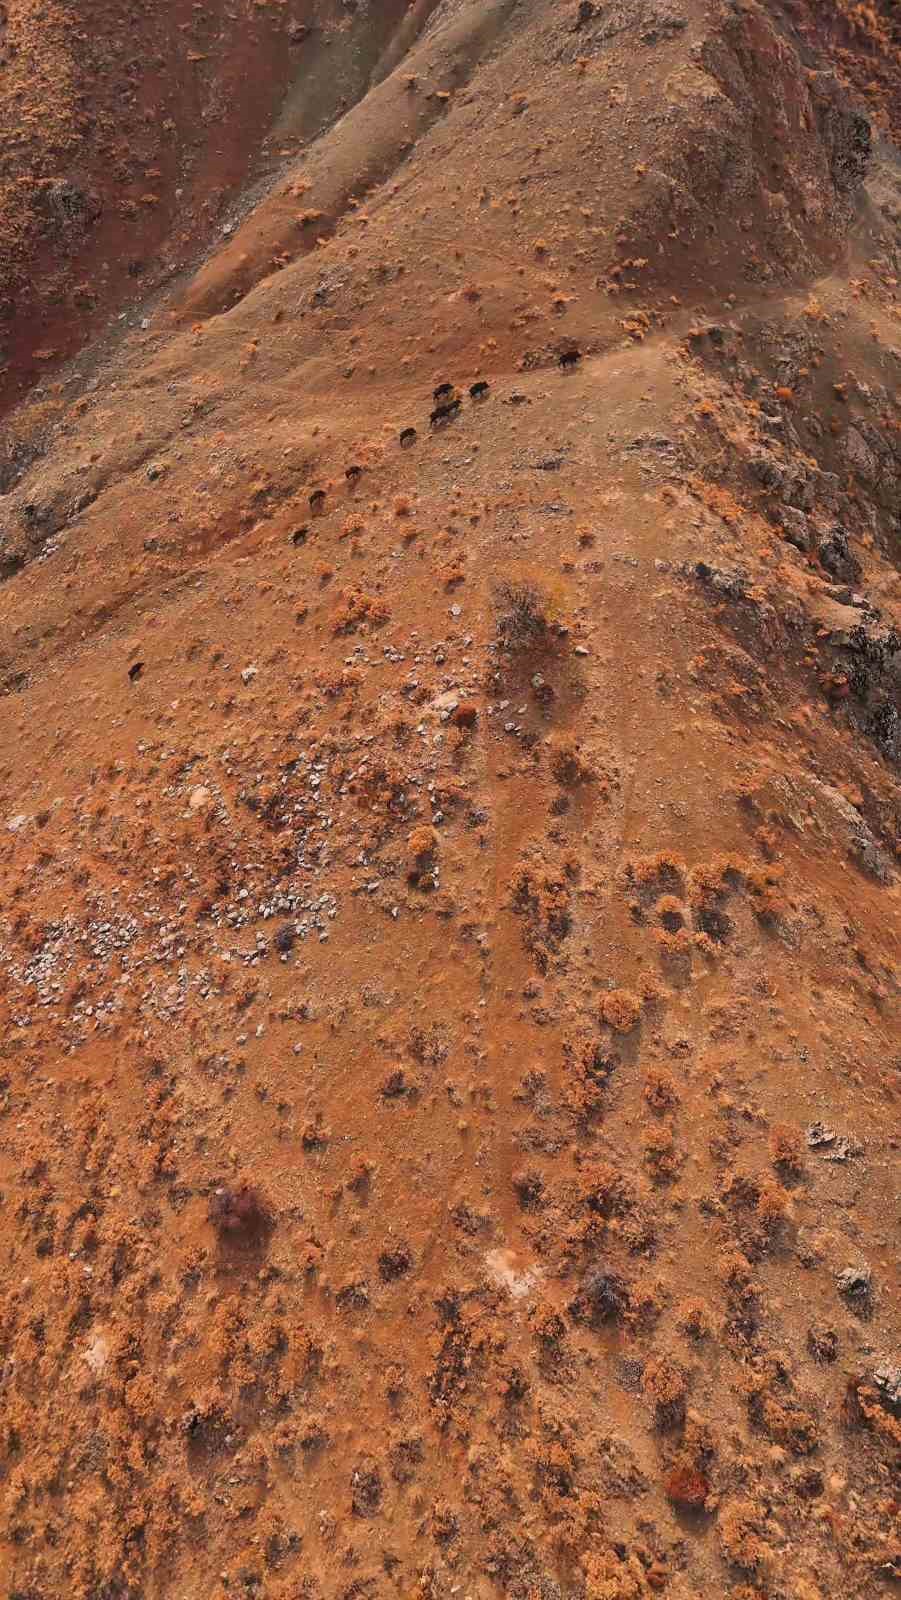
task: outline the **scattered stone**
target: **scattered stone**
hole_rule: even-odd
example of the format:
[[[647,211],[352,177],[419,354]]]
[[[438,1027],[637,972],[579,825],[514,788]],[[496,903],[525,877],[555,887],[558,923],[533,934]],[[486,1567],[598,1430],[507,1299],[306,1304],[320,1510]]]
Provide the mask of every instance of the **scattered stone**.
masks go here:
[[[818,553],[821,564],[833,577],[847,584],[857,584],[861,575],[861,565],[851,552],[846,531],[837,525],[819,541]]]
[[[836,1131],[828,1127],[821,1122],[817,1122],[807,1127],[806,1136],[808,1147],[813,1149],[833,1144],[837,1137]]]
[[[699,561],[687,570],[700,581],[727,598],[737,600],[745,598],[748,587],[748,578],[739,571],[730,571],[713,567],[707,562]]]
[[[781,511],[781,517],[783,536],[787,542],[803,553],[807,552],[811,544],[810,525],[808,519],[804,513],[791,507],[784,507]]]
[[[858,1306],[867,1304],[872,1296],[872,1271],[868,1265],[863,1264],[858,1266],[845,1268],[836,1275],[836,1282],[839,1292],[847,1299]]]
[[[873,1381],[882,1401],[892,1410],[901,1412],[901,1366],[885,1364],[874,1370]]]

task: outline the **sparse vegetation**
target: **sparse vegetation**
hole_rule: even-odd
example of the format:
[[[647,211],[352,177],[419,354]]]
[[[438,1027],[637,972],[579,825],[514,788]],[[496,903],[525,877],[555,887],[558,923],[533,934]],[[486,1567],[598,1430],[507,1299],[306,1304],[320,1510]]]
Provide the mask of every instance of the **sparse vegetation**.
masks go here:
[[[796,1174],[803,1168],[805,1145],[802,1130],[789,1124],[779,1123],[772,1128],[770,1135],[770,1151],[774,1166],[788,1174]]]
[[[641,1014],[641,1006],[636,997],[629,990],[617,989],[609,992],[601,998],[601,1018],[615,1032],[623,1034],[631,1032],[638,1024]]]
[[[11,1600],[871,1600],[899,1580],[893,1530],[901,1423],[892,1251],[897,1205],[898,484],[898,161],[842,82],[895,116],[887,0],[694,5],[694,0],[405,1],[138,7],[11,0],[0,17],[0,1152],[0,1567]]]
[[[495,581],[492,589],[498,642],[503,649],[514,652],[550,648],[563,615],[561,586],[542,573],[524,566]]]

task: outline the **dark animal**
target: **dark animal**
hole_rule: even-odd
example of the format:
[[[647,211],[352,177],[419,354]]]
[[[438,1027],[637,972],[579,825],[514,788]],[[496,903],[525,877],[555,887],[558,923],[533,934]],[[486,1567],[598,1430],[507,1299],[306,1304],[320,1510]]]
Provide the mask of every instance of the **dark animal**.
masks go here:
[[[363,469],[359,464],[351,464],[346,470],[345,476],[348,482],[351,486],[358,482],[362,475]]]
[[[578,31],[581,27],[595,16],[595,6],[591,0],[580,0],[577,19],[575,25],[574,31]]]
[[[433,391],[433,399],[437,405],[447,402],[454,394],[454,385],[449,382],[443,382]]]
[[[571,370],[575,368],[581,360],[581,353],[578,349],[572,348],[561,353],[559,359],[559,364],[562,370]]]
[[[315,515],[321,514],[324,510],[326,497],[325,491],[321,489],[317,489],[312,492],[309,498],[310,511]]]
[[[144,663],[141,661],[137,661],[130,666],[128,670],[129,679],[133,682],[140,678],[144,669]]]
[[[434,427],[442,426],[457,416],[461,409],[461,400],[457,398],[445,404],[437,406],[430,415],[430,424]]]
[[[292,544],[296,547],[300,547],[306,543],[309,531],[308,526],[304,526],[297,529],[292,533],[291,538]]]
[[[403,429],[399,437],[401,448],[408,449],[417,441],[417,433],[416,429],[412,427]]]
[[[479,401],[487,398],[490,391],[488,382],[483,380],[475,383],[471,386],[469,392],[470,396],[473,401]]]

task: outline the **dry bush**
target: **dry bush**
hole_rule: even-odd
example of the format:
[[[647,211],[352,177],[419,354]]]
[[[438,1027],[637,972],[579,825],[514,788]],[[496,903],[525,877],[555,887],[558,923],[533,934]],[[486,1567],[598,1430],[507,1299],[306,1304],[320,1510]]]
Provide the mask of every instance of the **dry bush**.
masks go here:
[[[685,1374],[672,1360],[663,1356],[654,1356],[646,1363],[642,1377],[642,1392],[654,1404],[655,1424],[661,1428],[673,1426],[683,1419],[687,1387]]]
[[[626,865],[625,874],[627,886],[638,889],[643,899],[659,897],[663,893],[678,895],[684,891],[687,869],[686,861],[679,855],[667,850],[662,850],[653,855],[640,857]]]
[[[734,1212],[749,1211],[757,1205],[760,1194],[761,1186],[756,1174],[741,1168],[736,1168],[723,1173],[719,1186],[721,1200]]]
[[[713,952],[714,946],[705,935],[692,935],[687,928],[683,927],[672,933],[661,927],[653,930],[654,941],[658,948],[661,966],[665,974],[674,981],[687,976],[691,966],[692,945],[699,944],[707,952]]]
[[[666,1183],[674,1180],[684,1162],[684,1156],[677,1150],[672,1129],[669,1125],[663,1124],[643,1129],[641,1137],[643,1160],[656,1183]]]
[[[710,1485],[705,1475],[689,1461],[679,1460],[668,1472],[663,1483],[664,1491],[670,1502],[685,1509],[698,1510],[703,1508],[710,1492]]]
[[[740,858],[728,855],[719,855],[707,864],[700,864],[691,870],[689,881],[689,894],[692,904],[702,904],[707,900],[731,893],[740,888],[746,877],[746,867]]]
[[[728,940],[733,930],[733,925],[725,909],[728,899],[741,882],[741,864],[730,857],[723,857],[706,866],[702,865],[693,869],[690,878],[689,896],[696,933],[695,942],[710,953]]]
[[[640,1600],[646,1592],[644,1570],[635,1556],[621,1558],[611,1551],[593,1551],[582,1558],[582,1564],[585,1577],[584,1590],[585,1600]]]
[[[680,1097],[676,1083],[670,1074],[659,1068],[649,1068],[646,1074],[643,1091],[644,1097],[649,1106],[655,1111],[662,1112],[673,1109],[680,1104]]]
[[[793,1125],[783,1124],[775,1124],[771,1131],[769,1143],[772,1161],[775,1166],[789,1173],[797,1173],[802,1168],[805,1145],[802,1131]]]
[[[751,1264],[743,1253],[734,1247],[723,1250],[717,1260],[717,1269],[728,1289],[733,1292],[742,1292],[755,1286]]]
[[[624,1318],[633,1334],[646,1334],[652,1331],[657,1325],[669,1298],[665,1282],[658,1276],[651,1280],[637,1281],[630,1286],[628,1306]],[[621,1236],[626,1244],[630,1243],[630,1229],[628,1225],[621,1230]],[[638,1254],[646,1250],[646,1241],[638,1245]]]
[[[755,1571],[764,1565],[770,1551],[761,1536],[764,1519],[763,1510],[759,1503],[749,1498],[736,1498],[727,1502],[721,1507],[718,1518],[718,1531],[721,1544],[726,1559],[736,1566],[746,1571]]]
[[[615,1051],[603,1044],[594,1034],[579,1032],[564,1037],[562,1048],[567,1068],[566,1102],[570,1110],[581,1120],[592,1117],[603,1108],[606,1090],[619,1064],[619,1058]]]
[[[663,927],[669,934],[674,935],[684,928],[685,908],[681,901],[673,894],[664,894],[657,901],[656,910]]]
[[[745,880],[745,888],[751,902],[752,909],[758,920],[766,925],[784,921],[789,911],[789,903],[779,887],[784,874],[784,869],[774,864],[764,868],[757,869],[747,872]]]
[[[631,1303],[629,1286],[621,1275],[604,1267],[593,1267],[586,1273],[578,1293],[569,1306],[569,1313],[575,1321],[584,1322],[593,1327],[622,1321],[629,1311]]]
[[[755,1413],[755,1418],[770,1438],[789,1447],[797,1455],[807,1455],[816,1450],[820,1442],[817,1423],[811,1416],[795,1406],[786,1406],[770,1396],[761,1400],[759,1408]]]
[[[425,824],[414,829],[408,837],[408,852],[412,862],[420,867],[429,864],[434,858],[438,843],[438,835],[436,830],[429,825]]]
[[[559,1355],[562,1351],[567,1337],[567,1326],[562,1316],[551,1306],[545,1303],[536,1306],[532,1315],[532,1327],[536,1339],[544,1351]]]
[[[469,730],[474,727],[478,719],[478,706],[473,701],[461,701],[452,715],[452,721],[457,728],[463,730]]]
[[[521,1207],[525,1210],[536,1210],[543,1204],[545,1187],[541,1174],[535,1168],[522,1168],[512,1174],[511,1182]]]
[[[718,1323],[707,1302],[698,1297],[689,1297],[680,1302],[676,1309],[676,1326],[685,1336],[694,1340],[700,1340],[711,1337],[718,1332]]]
[[[409,836],[407,843],[408,869],[408,881],[415,886],[425,886],[434,881],[435,870],[439,838],[435,829],[427,824],[415,828]]]
[[[573,788],[594,781],[595,773],[582,755],[579,745],[575,740],[558,736],[549,742],[549,761],[551,774],[557,784],[564,788]]]
[[[634,1029],[640,1020],[641,1006],[635,995],[626,990],[618,989],[605,994],[601,999],[600,1010],[602,1020],[617,1033],[626,1033]]]
[[[765,1232],[771,1235],[776,1233],[791,1216],[792,1210],[790,1197],[782,1187],[774,1183],[764,1182],[761,1186],[756,1205],[757,1218]]]
[[[383,624],[389,619],[390,611],[383,600],[363,592],[358,585],[342,590],[339,603],[332,617],[332,632],[337,635],[351,633],[364,623],[375,625]]]
[[[359,687],[362,681],[361,673],[351,668],[345,667],[340,669],[332,668],[316,672],[314,681],[321,692],[331,699],[339,699],[345,694],[353,691]]]
[[[557,951],[571,930],[570,889],[565,872],[534,867],[528,862],[521,862],[515,870],[512,885],[512,905],[515,912],[523,917],[525,925],[524,942],[535,958],[540,970],[547,971],[548,953]]]
[[[884,1400],[866,1377],[852,1377],[848,1383],[843,1406],[843,1415],[846,1425],[856,1427],[865,1427],[893,1451],[901,1450],[901,1420],[885,1407]]]
[[[562,594],[559,583],[553,581],[544,570],[523,566],[494,582],[493,593],[497,638],[502,647],[509,650],[522,650],[537,646],[548,646],[552,632],[560,623],[563,615]]]
[[[635,1208],[637,1199],[635,1189],[630,1179],[609,1163],[599,1162],[583,1170],[581,1181],[583,1197],[589,1209],[605,1218],[624,1216]]]

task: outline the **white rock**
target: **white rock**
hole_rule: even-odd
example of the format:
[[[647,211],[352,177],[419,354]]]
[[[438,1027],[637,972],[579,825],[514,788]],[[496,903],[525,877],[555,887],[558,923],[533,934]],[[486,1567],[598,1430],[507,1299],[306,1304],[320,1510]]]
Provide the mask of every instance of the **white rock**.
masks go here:
[[[96,1375],[103,1371],[108,1359],[109,1351],[108,1341],[101,1332],[95,1332],[91,1339],[82,1353],[83,1358],[92,1371]]]

